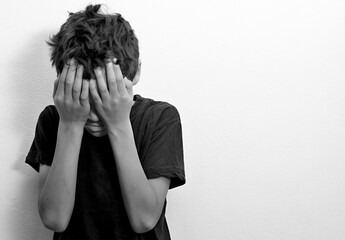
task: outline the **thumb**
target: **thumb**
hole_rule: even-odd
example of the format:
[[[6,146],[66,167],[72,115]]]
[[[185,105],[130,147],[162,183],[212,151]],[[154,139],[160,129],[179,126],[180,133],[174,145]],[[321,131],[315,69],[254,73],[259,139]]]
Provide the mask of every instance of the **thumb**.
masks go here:
[[[141,73],[141,63],[142,63],[140,59],[139,59],[137,71],[135,76],[132,82],[133,85],[135,85],[139,82]]]
[[[129,80],[125,77],[124,79],[125,83],[125,88],[126,86],[127,92],[131,95],[133,95],[133,82]]]
[[[54,83],[53,93],[52,96],[54,97],[56,93],[58,85],[58,80],[59,78],[55,80]]]

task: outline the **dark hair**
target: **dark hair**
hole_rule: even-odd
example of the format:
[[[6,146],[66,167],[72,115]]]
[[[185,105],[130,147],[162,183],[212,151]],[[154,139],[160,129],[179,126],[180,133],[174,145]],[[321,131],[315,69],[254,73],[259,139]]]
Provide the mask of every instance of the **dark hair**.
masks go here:
[[[69,13],[68,19],[61,27],[59,32],[51,37],[47,43],[51,48],[51,55],[52,67],[54,64],[59,75],[62,71],[64,66],[70,58],[74,58],[77,64],[82,64],[84,67],[84,74],[83,78],[87,79],[94,78],[94,68],[99,66],[104,67],[104,58],[116,57],[124,76],[132,81],[135,76],[138,66],[139,53],[138,40],[133,30],[128,22],[119,14],[107,14],[99,13],[100,5],[88,5],[85,10],[75,13]]]

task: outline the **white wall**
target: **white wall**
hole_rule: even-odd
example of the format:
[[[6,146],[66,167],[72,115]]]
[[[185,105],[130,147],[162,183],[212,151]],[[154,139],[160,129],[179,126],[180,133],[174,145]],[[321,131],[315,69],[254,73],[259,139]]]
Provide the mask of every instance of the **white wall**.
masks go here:
[[[173,240],[225,239],[240,240],[341,240],[345,239],[345,58],[345,2],[341,0],[302,0],[280,1],[269,0],[205,1],[119,1],[104,1],[112,12],[119,12],[130,21],[139,38],[143,64],[142,78],[136,90],[144,96],[169,101],[179,109],[183,124],[187,185],[169,193],[168,220]],[[38,115],[45,105],[52,103],[51,93],[55,72],[50,66],[48,51],[45,41],[51,33],[55,33],[67,17],[67,11],[82,10],[90,2],[80,0],[42,1],[36,0],[28,1],[12,0],[3,3],[0,16],[1,44],[0,133],[1,166],[0,197],[0,217],[1,239],[22,240],[50,239],[51,233],[42,227],[37,212],[37,174],[23,162],[32,140]]]

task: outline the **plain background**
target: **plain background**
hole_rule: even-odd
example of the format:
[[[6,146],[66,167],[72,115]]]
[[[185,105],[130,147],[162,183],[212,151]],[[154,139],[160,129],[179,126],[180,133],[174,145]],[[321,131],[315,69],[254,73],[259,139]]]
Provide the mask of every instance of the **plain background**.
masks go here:
[[[280,1],[270,0],[156,1],[104,1],[110,12],[120,12],[131,24],[139,38],[142,63],[142,78],[135,90],[143,96],[170,102],[179,109],[183,125],[187,185],[169,192],[167,216],[173,240],[223,239],[240,240],[345,240],[345,19],[345,0],[302,0]],[[49,51],[45,43],[50,34],[56,33],[67,17],[67,11],[74,12],[84,9],[89,2],[80,0],[40,1],[36,0],[28,1],[12,0],[3,3],[0,18],[1,39],[0,138],[1,161],[0,200],[0,225],[1,239],[18,240],[50,239],[52,234],[42,226],[37,212],[38,174],[23,162],[32,141],[38,115],[46,105],[52,104],[51,93],[56,74],[49,61]]]

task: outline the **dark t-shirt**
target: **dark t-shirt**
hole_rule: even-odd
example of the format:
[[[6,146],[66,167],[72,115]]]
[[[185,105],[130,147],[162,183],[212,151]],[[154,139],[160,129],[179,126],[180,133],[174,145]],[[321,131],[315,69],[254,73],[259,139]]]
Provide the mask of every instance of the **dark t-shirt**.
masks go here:
[[[92,240],[117,239],[130,240],[134,239],[169,240],[170,236],[165,216],[166,202],[159,220],[153,230],[143,234],[137,234],[131,228],[125,209],[121,194],[114,157],[108,136],[96,137],[84,130],[79,158],[75,203],[72,215],[67,229],[62,233],[54,233],[54,239],[65,240],[75,239]],[[181,124],[179,114],[175,107],[165,102],[161,102],[135,95],[134,97],[135,103],[131,110],[130,117],[137,150],[143,169],[148,179],[162,177],[171,178],[170,189],[184,184],[185,180]],[[51,105],[45,108],[39,117],[33,142],[25,161],[38,171],[40,164],[52,165],[58,131],[59,117],[56,107]]]

